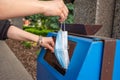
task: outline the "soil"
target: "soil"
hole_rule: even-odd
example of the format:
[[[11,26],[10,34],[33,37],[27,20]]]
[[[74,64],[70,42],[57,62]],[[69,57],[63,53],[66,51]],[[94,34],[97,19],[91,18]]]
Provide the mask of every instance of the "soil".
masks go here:
[[[36,71],[37,59],[36,61],[37,57],[37,54],[35,54],[39,51],[39,47],[35,46],[37,47],[25,48],[27,47],[23,46],[22,41],[18,41],[9,39],[7,40],[6,41],[6,42],[10,48],[16,56],[21,62],[29,73],[30,75],[31,73],[31,77],[32,76],[34,80],[38,80],[36,78]]]

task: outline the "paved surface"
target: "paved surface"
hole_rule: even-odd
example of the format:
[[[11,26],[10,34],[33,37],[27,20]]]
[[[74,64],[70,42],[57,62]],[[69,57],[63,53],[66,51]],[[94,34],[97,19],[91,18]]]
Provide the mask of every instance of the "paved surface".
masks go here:
[[[28,73],[21,63],[16,57],[13,53],[9,48],[5,42],[4,41],[0,41],[0,80],[33,80],[29,73]]]

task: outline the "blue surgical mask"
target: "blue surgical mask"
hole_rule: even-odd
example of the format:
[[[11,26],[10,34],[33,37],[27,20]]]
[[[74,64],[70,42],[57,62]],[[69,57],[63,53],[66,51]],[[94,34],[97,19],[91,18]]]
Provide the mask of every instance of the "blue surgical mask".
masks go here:
[[[69,68],[68,67],[69,62],[68,49],[68,35],[67,31],[63,31],[60,29],[57,34],[55,46],[55,50],[54,48],[55,52],[55,55],[60,65],[65,69]]]

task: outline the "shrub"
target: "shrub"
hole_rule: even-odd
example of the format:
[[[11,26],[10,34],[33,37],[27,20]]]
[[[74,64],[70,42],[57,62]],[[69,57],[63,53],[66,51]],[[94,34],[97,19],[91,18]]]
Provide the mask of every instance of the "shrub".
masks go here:
[[[33,33],[33,34],[45,36],[50,32],[53,32],[53,30],[44,29],[40,30],[37,29],[33,27],[28,27],[30,28],[24,28],[25,31]]]
[[[44,16],[40,14],[35,14],[37,15],[27,16],[26,19],[29,19],[31,21],[31,25],[35,25],[35,27],[38,27],[44,29],[49,29],[58,30],[59,28],[59,26],[58,17],[54,17],[56,16],[52,17]],[[69,14],[67,20],[66,19],[65,23],[70,24],[74,23],[73,22],[74,17],[73,16],[74,5],[71,3],[67,3],[66,6],[67,6],[69,10]],[[41,21],[41,27],[39,27],[38,23],[37,25],[38,21]]]

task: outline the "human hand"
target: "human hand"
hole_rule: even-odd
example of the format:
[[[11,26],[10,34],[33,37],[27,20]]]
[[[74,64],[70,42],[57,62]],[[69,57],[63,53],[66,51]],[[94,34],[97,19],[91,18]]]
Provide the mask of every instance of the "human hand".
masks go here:
[[[69,12],[68,9],[64,3],[63,0],[54,0],[50,1],[45,1],[43,2],[44,6],[44,10],[43,15],[48,16],[59,16],[60,17],[59,20],[61,22],[65,21],[67,19],[68,13]]]
[[[42,43],[41,41],[40,46],[45,47],[45,48],[51,50],[49,51],[54,52],[54,42],[52,38],[53,37],[42,37]]]

